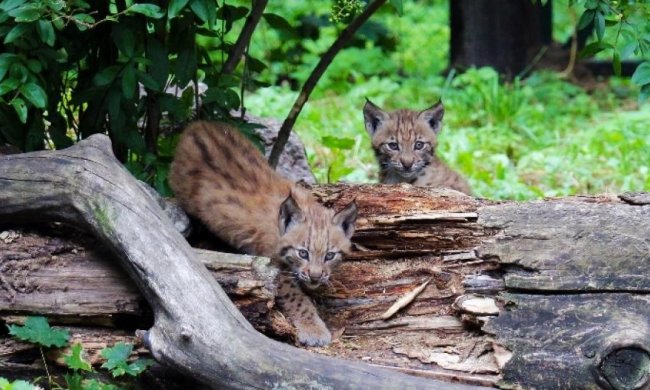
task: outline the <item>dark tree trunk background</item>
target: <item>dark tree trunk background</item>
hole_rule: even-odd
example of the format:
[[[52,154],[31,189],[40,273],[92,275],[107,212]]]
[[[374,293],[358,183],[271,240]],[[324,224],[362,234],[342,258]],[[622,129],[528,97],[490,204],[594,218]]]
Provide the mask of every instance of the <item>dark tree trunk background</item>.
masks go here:
[[[542,47],[552,42],[552,8],[550,0],[543,7],[538,0],[535,5],[531,0],[454,0],[450,2],[451,50],[451,66],[463,69],[473,66],[492,66],[500,73],[513,78],[528,66]]]

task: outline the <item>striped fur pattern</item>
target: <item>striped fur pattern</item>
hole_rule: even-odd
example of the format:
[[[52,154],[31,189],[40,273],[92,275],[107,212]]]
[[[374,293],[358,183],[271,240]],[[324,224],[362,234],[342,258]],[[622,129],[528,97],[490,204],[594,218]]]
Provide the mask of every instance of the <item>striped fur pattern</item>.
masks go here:
[[[337,213],[319,204],[308,191],[283,178],[268,166],[264,156],[235,128],[223,123],[212,123],[199,121],[189,125],[181,136],[169,176],[169,182],[182,207],[188,212],[201,220],[217,236],[245,253],[271,257],[280,268],[277,284],[277,298],[282,310],[297,328],[298,341],[307,345],[323,345],[329,343],[331,335],[305,290],[310,291],[329,284],[330,274],[351,248],[350,238],[354,232],[357,210],[354,201]]]
[[[385,184],[408,183],[418,186],[445,187],[468,194],[472,193],[465,179],[442,162],[436,155],[437,137],[441,129],[444,112],[444,107],[441,101],[426,110],[416,111],[402,109],[391,112],[386,112],[368,100],[363,108],[365,126],[372,139],[372,144],[380,169],[380,181]]]

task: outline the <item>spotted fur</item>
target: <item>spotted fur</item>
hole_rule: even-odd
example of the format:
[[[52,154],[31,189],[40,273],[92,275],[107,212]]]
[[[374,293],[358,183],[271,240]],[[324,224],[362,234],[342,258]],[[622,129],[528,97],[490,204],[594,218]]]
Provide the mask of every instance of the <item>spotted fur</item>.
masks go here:
[[[437,137],[441,129],[444,112],[442,101],[423,111],[415,111],[402,109],[391,112],[386,112],[368,100],[363,109],[365,125],[372,139],[372,144],[380,169],[380,181],[385,184],[408,183],[419,186],[445,187],[469,194],[471,191],[465,179],[442,162],[436,155]]]
[[[271,257],[280,268],[279,277],[277,281],[278,301],[283,311],[296,327],[299,342],[309,345],[323,345],[330,342],[331,335],[305,290],[312,290],[329,283],[331,272],[349,251],[357,213],[356,203],[352,202],[337,213],[319,204],[308,191],[282,177],[269,167],[261,153],[236,129],[223,123],[195,122],[190,124],[181,136],[171,168],[169,182],[181,205],[191,214],[199,218],[214,234],[245,253]]]

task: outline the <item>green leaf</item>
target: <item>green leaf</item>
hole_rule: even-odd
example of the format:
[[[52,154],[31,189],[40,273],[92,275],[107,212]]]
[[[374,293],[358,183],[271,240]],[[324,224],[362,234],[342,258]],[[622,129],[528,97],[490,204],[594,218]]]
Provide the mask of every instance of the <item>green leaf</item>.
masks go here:
[[[3,42],[6,44],[12,43],[17,40],[17,39],[27,35],[28,31],[32,27],[31,24],[18,24],[9,31],[5,37]]]
[[[650,97],[650,84],[645,84],[641,89],[639,96],[639,101],[640,103],[644,101],[649,97]]]
[[[24,4],[24,0],[4,0],[0,2],[0,9],[4,11],[9,11],[18,7]]]
[[[630,79],[636,84],[642,86],[650,83],[650,61],[645,61],[638,66]]]
[[[596,11],[590,10],[586,10],[582,15],[578,23],[577,28],[579,30],[581,30],[585,28],[594,20],[595,12]]]
[[[209,18],[209,12],[210,5],[208,0],[191,0],[190,6],[195,15],[204,23],[208,22]]]
[[[138,79],[145,87],[154,91],[158,91],[158,92],[162,91],[162,88],[160,88],[159,84],[148,74],[139,70],[136,70],[137,77]]]
[[[65,379],[68,390],[84,390],[84,385],[83,387],[82,382],[84,378],[80,373],[76,372],[72,373],[68,373],[64,375],[64,379]]]
[[[204,97],[203,102],[206,103],[216,103],[219,107],[224,109],[228,111],[239,108],[240,101],[239,96],[236,92],[231,89],[216,88],[212,87],[207,90]]]
[[[321,139],[322,144],[327,147],[331,149],[337,149],[348,150],[353,148],[355,144],[355,140],[350,138],[343,138],[331,136],[323,136]]]
[[[263,13],[263,17],[268,24],[273,28],[277,30],[290,33],[294,33],[294,29],[286,19],[276,14],[270,13]]]
[[[605,17],[603,13],[601,12],[596,12],[595,17],[595,28],[598,39],[598,41],[602,41],[602,40],[604,36],[605,28]]]
[[[133,32],[129,28],[122,25],[116,25],[111,35],[112,39],[116,46],[123,55],[129,58],[133,57],[135,48],[135,40]]]
[[[21,123],[25,124],[27,121],[27,114],[28,112],[27,107],[25,103],[22,99],[18,98],[16,98],[11,101],[12,108],[13,107],[17,114]]]
[[[168,10],[168,15],[169,19],[171,19],[177,16],[180,11],[185,7],[189,0],[172,0],[169,5]]]
[[[127,100],[131,100],[135,95],[136,86],[136,79],[135,70],[132,64],[126,66],[122,73],[121,82],[122,91],[124,96]]]
[[[31,82],[21,86],[19,90],[22,95],[31,103],[38,108],[44,108],[47,103],[47,97],[44,90],[36,83]]]
[[[15,79],[7,79],[0,83],[0,96],[2,96],[9,92],[14,91],[19,87],[20,83],[20,81]]]
[[[620,54],[618,51],[614,51],[613,56],[613,62],[612,62],[615,75],[620,77],[621,75],[621,63]]]
[[[154,19],[163,18],[164,14],[158,5],[152,4],[145,4],[140,3],[131,5],[128,9],[128,13],[138,13]]]
[[[82,13],[71,15],[74,20],[77,27],[80,31],[82,31],[86,30],[89,26],[94,24],[95,20],[91,15],[83,13]]]
[[[11,17],[14,17],[17,23],[29,23],[35,21],[39,19],[41,15],[41,9],[34,5],[26,5],[13,9],[7,12]]]
[[[390,4],[394,7],[398,15],[401,16],[403,15],[403,0],[390,0]]]
[[[107,360],[101,367],[109,370],[114,377],[120,376],[125,374],[128,366],[127,360],[129,357],[133,349],[133,345],[120,342],[111,347],[104,348],[101,352],[101,356]]]
[[[46,20],[39,20],[37,26],[37,31],[42,42],[43,42],[49,46],[53,46],[55,42],[55,36],[54,29],[51,22]]]
[[[25,326],[11,325],[8,326],[10,334],[18,339],[40,345],[45,347],[49,347],[53,346],[60,347],[66,346],[69,338],[69,331],[62,329],[57,329],[51,328],[46,318],[38,316],[39,317],[28,317],[25,322]],[[24,117],[26,118],[26,107]],[[21,119],[24,124],[26,121]],[[15,101],[20,99],[15,99]]]
[[[11,65],[15,59],[17,55],[8,53],[2,53],[4,54],[0,54],[0,80],[2,80],[6,74],[8,72]]]
[[[154,38],[148,39],[146,50],[146,57],[150,60],[153,65],[148,67],[148,73],[154,81],[156,85],[155,90],[161,91],[165,86],[169,77],[169,64],[168,49],[157,40]]]
[[[5,390],[37,390],[41,388],[34,385],[26,381],[22,380],[16,380],[12,383],[8,382],[5,378],[0,378],[0,389]],[[4,380],[5,383],[1,382]]]
[[[64,355],[64,362],[70,369],[75,370],[92,371],[92,367],[90,363],[84,359],[82,355],[83,349],[81,343],[75,343],[71,349],[71,355]]]
[[[197,66],[197,58],[195,48],[192,46],[190,46],[181,51],[176,61],[175,73],[178,85],[182,87],[186,86],[189,81],[192,80],[196,72]]]
[[[93,83],[97,86],[104,86],[109,84],[115,80],[120,69],[117,65],[113,65],[103,69],[98,73],[97,73],[93,79]]]
[[[140,358],[129,364],[127,368],[126,373],[132,376],[136,376],[140,374],[150,367],[155,363],[152,359],[148,359]]]
[[[580,53],[580,57],[582,58],[591,57],[600,52],[607,49],[612,49],[613,47],[611,44],[603,42],[592,42],[583,49]]]

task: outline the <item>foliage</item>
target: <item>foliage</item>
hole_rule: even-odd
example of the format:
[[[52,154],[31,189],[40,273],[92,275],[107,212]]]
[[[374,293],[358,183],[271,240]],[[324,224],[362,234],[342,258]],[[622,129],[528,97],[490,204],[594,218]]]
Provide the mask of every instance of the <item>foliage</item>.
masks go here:
[[[644,100],[650,96],[650,22],[650,3],[625,0],[620,1],[600,0],[570,0],[569,4],[573,6],[579,5],[585,8],[578,23],[578,29],[593,28],[597,40],[590,43],[581,52],[581,56],[591,56],[602,51],[611,51],[613,67],[616,74],[620,76],[621,72],[621,60],[629,57],[634,54],[645,60],[637,68],[632,78],[633,82],[640,86],[639,100]],[[606,30],[611,32],[606,35]]]
[[[96,378],[88,377],[96,372],[90,363],[85,359],[83,347],[80,343],[75,343],[70,348],[70,355],[63,355],[63,361],[70,371],[64,375],[67,387],[65,388],[53,381],[50,376],[42,349],[41,353],[50,385],[52,389],[62,390],[66,389],[71,390],[120,390],[126,388],[119,384],[113,384],[105,383]],[[28,317],[23,326],[13,325],[8,325],[9,333],[17,339],[35,344],[41,347],[63,347],[68,346],[69,332],[65,330],[52,328],[45,317]],[[128,361],[133,349],[133,345],[120,342],[111,347],[107,347],[101,350],[100,355],[107,360],[101,367],[108,370],[114,378],[127,374],[134,377],[140,374],[153,365],[153,360],[139,358],[133,361]],[[41,388],[24,381],[10,382],[0,376],[0,390],[24,390]]]
[[[363,124],[362,108],[366,96],[386,109],[406,108],[425,109],[442,97],[446,110],[438,151],[442,159],[468,177],[476,195],[496,199],[530,199],[549,196],[650,189],[650,155],[646,152],[650,146],[645,123],[650,119],[650,106],[635,103],[640,90],[627,79],[613,78],[609,81],[591,82],[589,90],[569,82],[550,72],[536,72],[526,79],[504,84],[491,68],[471,69],[460,75],[439,76],[446,66],[449,41],[447,4],[438,2],[404,2],[404,15],[400,18],[392,12],[379,12],[373,22],[389,27],[395,49],[385,48],[369,40],[366,46],[347,49],[355,55],[337,57],[296,123],[296,129],[306,145],[309,162],[319,181],[377,182],[377,170],[369,139]],[[284,117],[296,95],[288,83],[256,91],[246,98],[255,115]],[[289,21],[302,20],[303,3],[290,1],[275,5],[273,11],[288,16]],[[328,25],[319,29],[321,35],[308,45],[319,47],[332,39],[336,29]],[[340,148],[327,137],[355,141],[351,147]],[[301,64],[289,67],[284,64],[286,73],[298,77]],[[276,47],[271,32],[262,30],[267,34],[269,48]],[[558,31],[570,31],[564,24],[553,28]],[[255,53],[264,53],[264,46],[255,46]],[[564,23],[573,23],[571,18],[555,18]],[[554,13],[567,12],[558,8],[554,2]]]

